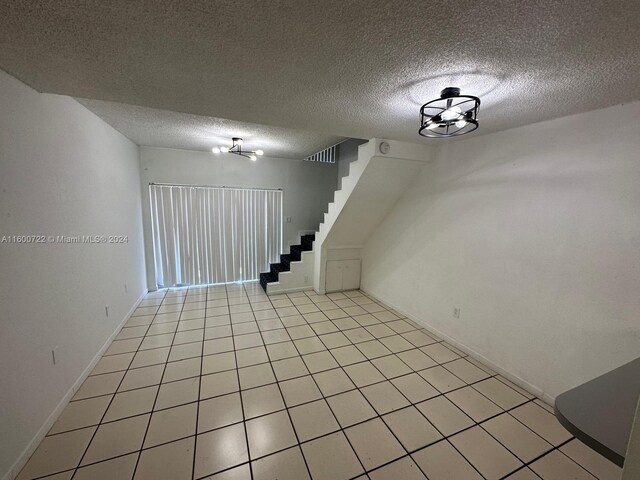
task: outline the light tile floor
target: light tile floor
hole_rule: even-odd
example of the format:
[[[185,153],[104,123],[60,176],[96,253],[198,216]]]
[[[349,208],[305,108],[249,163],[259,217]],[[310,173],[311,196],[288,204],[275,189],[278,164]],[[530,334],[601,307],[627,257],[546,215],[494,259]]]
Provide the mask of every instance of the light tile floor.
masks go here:
[[[621,470],[570,436],[556,420],[550,407],[397,313],[358,291],[321,295],[309,292],[267,297],[257,283],[164,290],[146,296],[17,478],[80,479],[102,479],[321,480],[361,479],[382,480],[542,479],[547,480],[620,479]]]

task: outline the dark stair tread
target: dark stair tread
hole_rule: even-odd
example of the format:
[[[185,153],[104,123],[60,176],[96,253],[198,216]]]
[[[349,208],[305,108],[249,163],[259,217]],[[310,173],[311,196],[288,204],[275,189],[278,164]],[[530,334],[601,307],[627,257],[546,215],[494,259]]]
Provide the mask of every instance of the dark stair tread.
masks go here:
[[[307,251],[312,250],[313,246],[313,242],[315,241],[315,235],[305,235],[301,237],[301,244],[303,247],[305,251]]]
[[[301,259],[301,255],[302,251],[304,251],[302,246],[300,245],[294,245],[290,247],[290,251],[291,261],[300,261]]]
[[[284,256],[281,257],[281,261],[280,263],[288,269],[286,270],[290,270],[290,264],[292,260],[288,255],[287,258],[283,258]]]
[[[266,273],[261,273],[260,276],[260,283],[262,287],[266,290],[267,283],[277,282],[279,278],[275,275],[268,272]]]
[[[266,293],[267,283],[279,282],[279,273],[282,272],[290,271],[290,262],[301,262],[302,252],[313,250],[313,243],[315,240],[315,234],[302,235],[300,244],[290,246],[290,253],[280,255],[280,262],[270,264],[270,272],[265,272],[260,274],[260,283]]]
[[[277,264],[270,264],[270,272],[277,275],[278,273],[283,272],[290,271],[289,264],[279,263],[275,263]]]

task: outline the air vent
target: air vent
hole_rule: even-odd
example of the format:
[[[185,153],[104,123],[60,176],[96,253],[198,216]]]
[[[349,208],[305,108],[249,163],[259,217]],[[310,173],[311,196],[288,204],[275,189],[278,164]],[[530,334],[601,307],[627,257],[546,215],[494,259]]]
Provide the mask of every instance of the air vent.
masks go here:
[[[304,157],[304,161],[318,162],[325,163],[336,163],[336,156],[337,144],[330,147],[314,154],[305,158]]]

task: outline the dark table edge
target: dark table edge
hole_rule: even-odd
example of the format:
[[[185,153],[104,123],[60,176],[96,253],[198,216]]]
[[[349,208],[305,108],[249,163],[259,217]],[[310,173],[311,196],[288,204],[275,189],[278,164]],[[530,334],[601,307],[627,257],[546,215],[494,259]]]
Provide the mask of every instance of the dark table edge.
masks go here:
[[[554,407],[554,412],[561,425],[577,438],[591,448],[619,466],[623,468],[625,457],[619,454],[590,436],[586,434],[567,419],[557,407],[557,398]],[[562,396],[561,394],[558,398]]]

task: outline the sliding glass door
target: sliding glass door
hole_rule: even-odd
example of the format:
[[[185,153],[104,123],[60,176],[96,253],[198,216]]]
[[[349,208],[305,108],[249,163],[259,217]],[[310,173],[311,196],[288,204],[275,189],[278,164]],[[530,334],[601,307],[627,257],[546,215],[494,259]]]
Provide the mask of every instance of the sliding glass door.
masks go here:
[[[267,271],[270,263],[277,262],[282,248],[282,191],[220,187],[161,185],[151,184],[149,188],[150,196],[156,284],[160,287],[257,280],[260,272]]]

